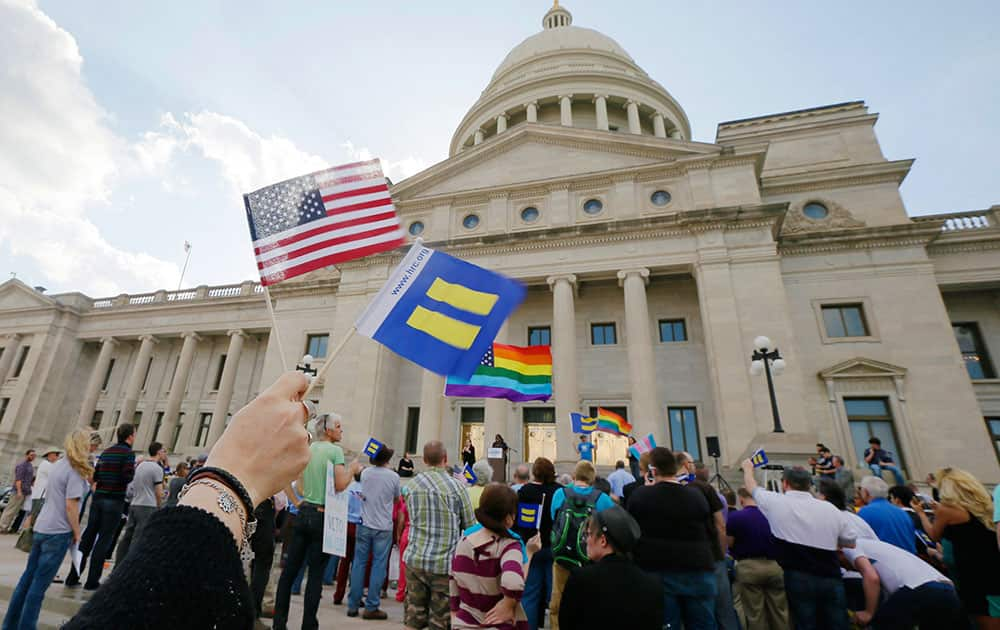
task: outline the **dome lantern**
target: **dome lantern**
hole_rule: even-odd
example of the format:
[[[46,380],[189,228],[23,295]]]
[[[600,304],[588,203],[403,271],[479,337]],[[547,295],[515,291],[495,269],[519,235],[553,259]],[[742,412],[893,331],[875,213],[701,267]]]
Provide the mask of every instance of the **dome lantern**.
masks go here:
[[[542,23],[545,30],[570,26],[572,25],[572,16],[569,11],[559,5],[558,0],[555,0],[553,7],[544,15]]]

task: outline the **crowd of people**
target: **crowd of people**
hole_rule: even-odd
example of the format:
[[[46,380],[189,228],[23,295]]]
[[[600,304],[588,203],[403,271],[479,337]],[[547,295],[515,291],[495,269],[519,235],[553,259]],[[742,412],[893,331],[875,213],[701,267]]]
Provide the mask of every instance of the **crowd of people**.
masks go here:
[[[271,616],[276,630],[288,627],[291,597],[302,593],[302,629],[317,629],[324,584],[336,584],[331,603],[350,617],[383,621],[382,602],[392,585],[404,607],[402,622],[409,628],[652,628],[796,629],[1000,627],[1000,499],[967,472],[949,467],[928,478],[931,498],[904,479],[891,454],[874,437],[863,461],[870,473],[856,482],[842,459],[820,444],[810,467],[784,467],[779,488],[759,486],[752,461],[743,461],[743,485],[736,490],[709,484],[709,469],[688,454],[660,447],[618,462],[605,479],[597,474],[590,439],[581,439],[571,478],[558,477],[553,461],[542,457],[516,466],[509,482],[492,481],[500,472],[466,443],[454,467],[442,442],[428,441],[417,459],[383,444],[370,458],[348,460],[341,446],[346,423],[335,413],[321,414],[304,430],[303,376],[289,373],[238,413],[208,457],[178,463],[172,471],[163,445],[152,442],[136,464],[133,427],[120,424],[113,443],[93,461],[101,440],[84,429],[67,435],[63,449],[44,452],[45,475],[33,473],[34,450],[18,465],[17,492],[40,494],[24,521],[32,530],[31,551],[3,622],[3,630],[35,627],[43,598],[72,544],[78,543],[84,566],[70,571],[65,585],[96,591],[66,627],[250,628]],[[341,558],[324,553],[327,482],[348,496],[346,553]],[[101,575],[112,554],[115,566],[109,576]],[[90,504],[86,527],[80,530],[86,502]]]

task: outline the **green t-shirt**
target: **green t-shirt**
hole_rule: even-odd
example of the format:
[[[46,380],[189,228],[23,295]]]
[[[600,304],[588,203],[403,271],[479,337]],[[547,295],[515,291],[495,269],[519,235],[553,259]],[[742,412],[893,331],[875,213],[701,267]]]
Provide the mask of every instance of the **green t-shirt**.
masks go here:
[[[303,498],[306,502],[321,505],[325,505],[326,487],[327,463],[331,463],[335,466],[345,464],[345,458],[341,447],[328,441],[315,441],[310,446],[310,460],[303,474],[304,487]]]

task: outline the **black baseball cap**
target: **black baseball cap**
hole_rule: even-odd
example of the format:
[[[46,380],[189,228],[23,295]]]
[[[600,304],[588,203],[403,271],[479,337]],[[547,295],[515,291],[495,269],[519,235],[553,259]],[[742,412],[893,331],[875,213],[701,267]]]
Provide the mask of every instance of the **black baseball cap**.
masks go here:
[[[627,553],[633,550],[641,535],[641,530],[636,520],[621,506],[616,505],[599,512],[594,512],[594,523],[609,540],[616,551]]]

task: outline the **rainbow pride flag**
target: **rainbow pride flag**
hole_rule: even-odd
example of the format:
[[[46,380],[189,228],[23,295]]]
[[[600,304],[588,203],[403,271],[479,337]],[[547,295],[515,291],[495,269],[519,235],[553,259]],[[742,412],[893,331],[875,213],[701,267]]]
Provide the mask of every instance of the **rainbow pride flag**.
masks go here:
[[[537,400],[546,402],[552,395],[552,363],[550,346],[545,345],[522,347],[495,343],[483,357],[472,376],[466,380],[456,376],[447,376],[445,396],[484,398],[502,398],[517,402]]]
[[[599,407],[597,411],[597,431],[601,431],[621,435],[629,435],[632,431],[632,426],[621,416],[609,410]]]

